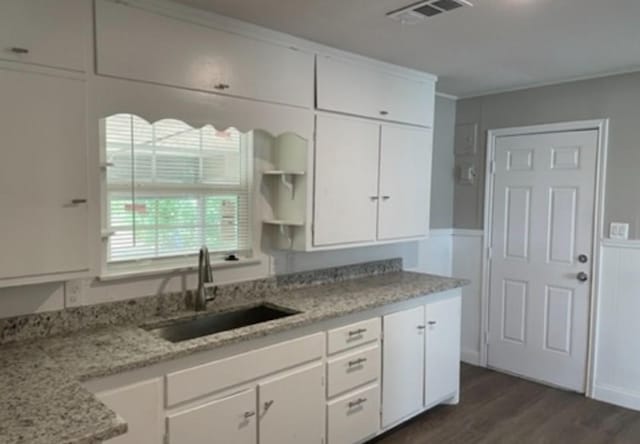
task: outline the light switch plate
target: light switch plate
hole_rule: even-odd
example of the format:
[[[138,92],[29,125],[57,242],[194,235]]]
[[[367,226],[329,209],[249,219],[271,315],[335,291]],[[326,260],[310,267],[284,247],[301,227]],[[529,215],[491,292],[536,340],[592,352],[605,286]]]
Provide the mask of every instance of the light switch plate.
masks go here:
[[[609,235],[610,239],[621,240],[627,240],[629,237],[629,224],[625,223],[611,223],[610,228],[610,233]]]

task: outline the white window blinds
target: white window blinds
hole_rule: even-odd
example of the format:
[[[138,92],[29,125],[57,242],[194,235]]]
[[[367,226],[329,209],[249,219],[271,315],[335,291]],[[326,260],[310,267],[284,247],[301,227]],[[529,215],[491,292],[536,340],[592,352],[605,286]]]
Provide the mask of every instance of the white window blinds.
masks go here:
[[[151,124],[136,116],[128,114],[119,114],[107,118],[104,126],[107,167],[106,181],[108,237],[107,262],[116,262],[153,259],[196,254],[201,245],[207,245],[210,252],[222,255],[229,253],[249,254],[251,248],[249,200],[249,159],[246,137],[234,129],[218,131],[211,126],[193,128],[182,121],[167,119]]]

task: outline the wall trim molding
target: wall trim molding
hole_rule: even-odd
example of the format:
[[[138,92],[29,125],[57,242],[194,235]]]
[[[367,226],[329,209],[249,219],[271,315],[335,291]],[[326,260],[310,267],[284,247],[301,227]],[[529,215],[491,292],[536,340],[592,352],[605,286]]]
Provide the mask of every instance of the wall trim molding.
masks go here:
[[[459,97],[457,96],[441,92],[436,92],[436,96],[448,99],[455,101],[459,100]]]
[[[631,391],[626,388],[619,387],[603,384],[595,384],[593,391],[593,398],[605,402],[640,411],[640,393]]]
[[[640,240],[635,239],[631,240],[623,240],[611,239],[608,238],[600,240],[603,247],[614,248],[639,249],[640,249]]]
[[[458,237],[483,237],[485,232],[481,229],[453,229],[452,235]]]

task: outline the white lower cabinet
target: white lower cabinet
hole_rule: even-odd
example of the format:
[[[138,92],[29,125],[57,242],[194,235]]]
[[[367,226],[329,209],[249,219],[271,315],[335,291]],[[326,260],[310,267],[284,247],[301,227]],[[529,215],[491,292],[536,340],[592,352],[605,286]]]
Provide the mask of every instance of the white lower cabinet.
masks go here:
[[[87,383],[86,387],[128,422],[128,433],[107,442],[111,444],[208,444],[213,442],[229,444],[355,444],[364,442],[407,419],[440,403],[457,403],[459,388],[461,294],[459,289],[436,296],[426,304],[387,314],[390,310],[379,310],[373,317],[304,336],[297,336],[285,341],[216,359],[206,360],[198,365],[176,362],[160,364],[150,369]],[[132,383],[141,374],[147,378],[141,382]]]
[[[454,297],[426,305],[425,366],[425,406],[432,406],[452,396],[456,395],[459,389],[460,361],[461,297]]]
[[[422,306],[384,316],[383,321],[383,363],[382,426],[384,430],[421,411],[443,402],[457,402],[459,390],[461,313],[461,290],[452,290],[447,296]]]
[[[312,443],[322,444],[324,436],[324,408],[323,365],[319,363],[309,368],[294,371],[259,384],[258,388],[259,410],[258,408],[259,420],[258,431],[260,444],[287,444]]]
[[[109,440],[107,444],[158,444],[162,442],[164,413],[162,407],[162,378],[157,378],[107,391],[99,392],[96,395],[102,402],[121,416],[128,423],[128,430],[126,434]]]
[[[352,444],[361,442],[368,438],[376,435],[380,428],[380,386],[376,384],[369,387],[355,391],[327,403],[328,439],[328,444]]]
[[[382,427],[388,427],[421,410],[423,403],[424,369],[424,306],[415,308],[384,316],[383,321],[384,340],[383,345],[383,358]]]
[[[257,438],[256,389],[249,389],[240,393],[199,406],[167,417],[167,432],[169,444],[209,444],[213,442],[241,444],[256,444]]]

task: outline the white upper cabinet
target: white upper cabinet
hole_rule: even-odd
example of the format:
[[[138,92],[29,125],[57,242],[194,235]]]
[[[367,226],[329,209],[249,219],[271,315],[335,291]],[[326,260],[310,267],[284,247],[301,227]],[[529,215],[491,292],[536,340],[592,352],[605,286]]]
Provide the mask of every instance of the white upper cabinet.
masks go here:
[[[30,64],[80,71],[85,71],[85,58],[89,35],[88,31],[91,21],[90,2],[85,0],[1,0],[0,5],[0,60],[17,61]]]
[[[311,108],[313,104],[313,55],[305,52],[187,22],[105,0],[97,0],[96,5],[97,70],[100,74],[192,89],[208,91],[240,97]]]
[[[427,78],[420,79],[380,70],[376,67],[336,58],[331,56],[319,55],[317,59],[317,109],[343,113],[428,127],[432,127],[433,121],[435,90],[435,82]]]
[[[0,106],[0,132],[2,136],[2,148],[0,152],[0,206],[3,210],[0,219],[0,248],[5,254],[0,255],[0,286],[6,285],[10,278],[34,278],[49,275],[61,279],[60,273],[85,271],[89,268],[88,247],[89,236],[87,195],[88,191],[86,155],[87,136],[86,131],[86,85],[84,81],[11,70],[0,70],[0,103],[11,106]]]
[[[376,219],[378,192],[379,125],[373,122],[341,116],[318,115],[316,131],[315,172],[314,243],[318,246],[370,242],[376,239]]]
[[[382,125],[380,164],[380,190],[378,236],[378,240],[388,240],[426,236],[429,231],[431,175],[432,149],[432,130],[392,125]]]

